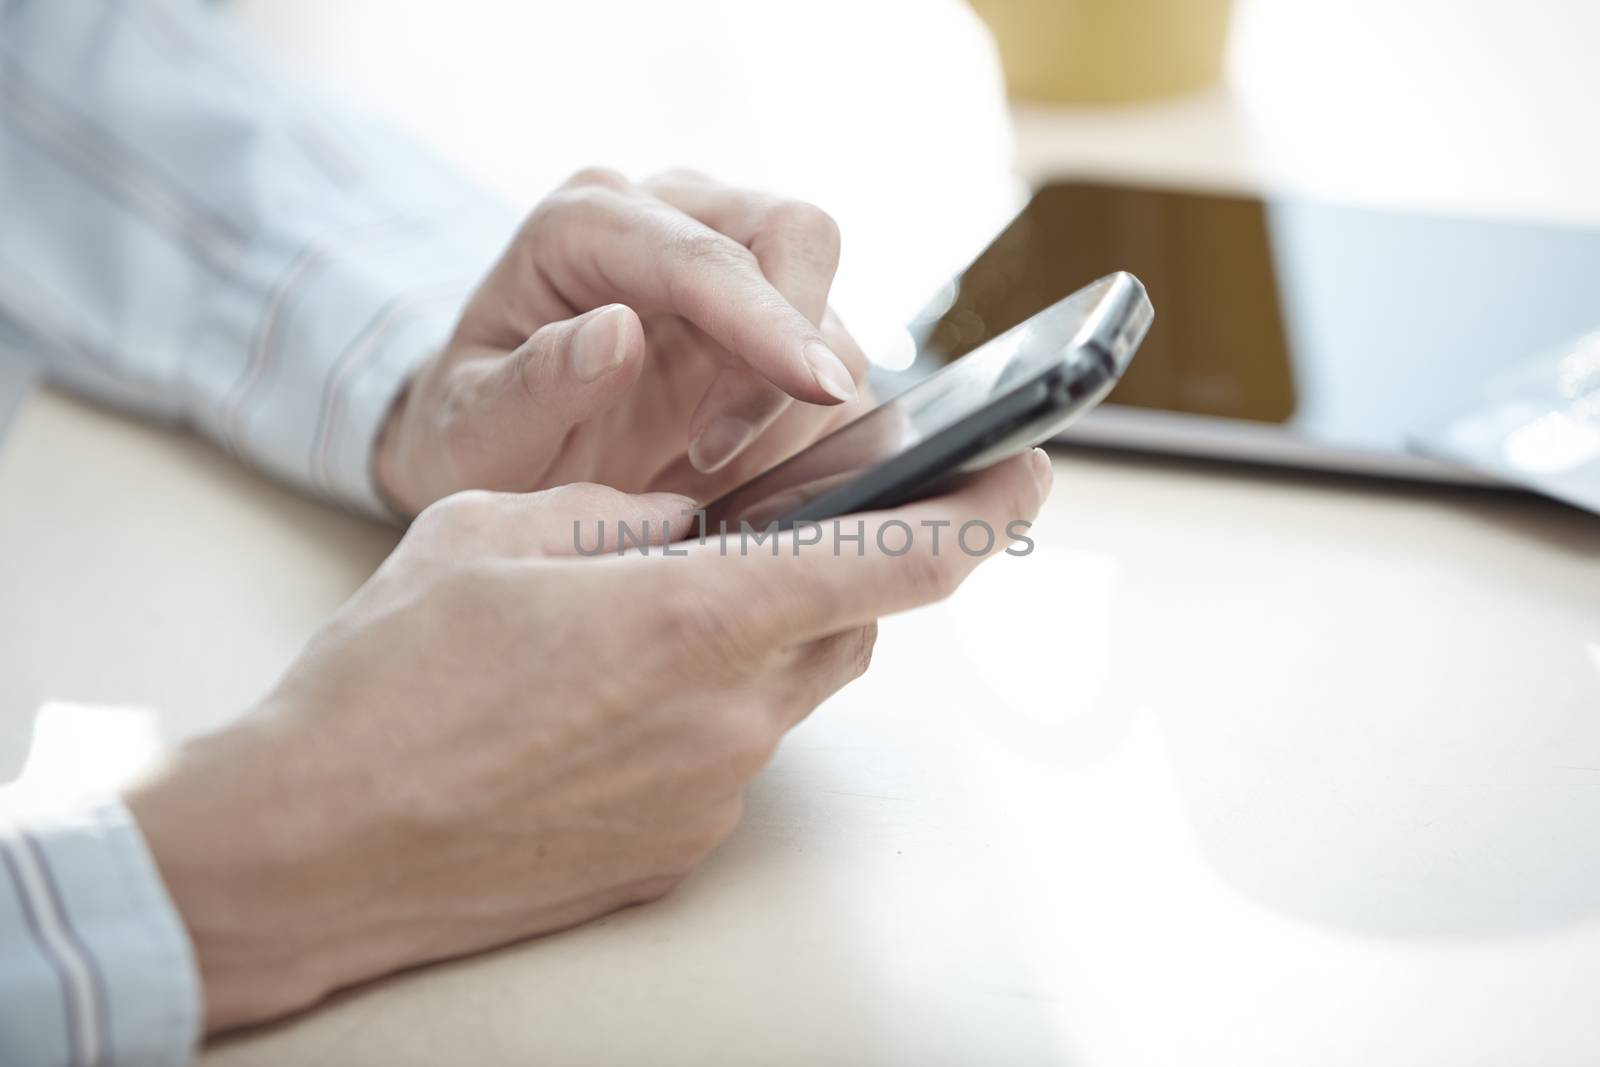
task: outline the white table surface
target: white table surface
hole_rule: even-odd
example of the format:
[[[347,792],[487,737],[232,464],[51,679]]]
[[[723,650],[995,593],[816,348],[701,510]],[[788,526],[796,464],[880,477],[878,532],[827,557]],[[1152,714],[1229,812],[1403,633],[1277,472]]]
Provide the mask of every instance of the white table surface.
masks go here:
[[[205,1053],[206,1064],[661,1063],[1574,1064],[1600,1061],[1600,520],[1532,497],[1063,452],[1034,556],[993,563],[948,603],[886,622],[873,671],[799,727],[752,789],[744,827],[673,897],[567,933],[381,982],[300,1019],[225,1042]],[[136,705],[120,715],[61,703],[39,718],[30,765],[113,766],[155,732],[170,741],[227,721],[259,693],[391,545],[392,535],[271,486],[191,438],[37,392],[21,410],[0,455],[0,779],[21,767],[41,702]],[[1031,174],[1062,163],[1242,183],[1297,174],[1222,139],[1194,139],[1194,121],[1229,129],[1249,100],[1223,93],[1151,109],[1023,117],[1018,154]],[[1529,194],[1528,214],[1599,215],[1595,160],[1583,157],[1561,199]],[[1517,163],[1458,179],[1440,197],[1506,209],[1518,188]]]

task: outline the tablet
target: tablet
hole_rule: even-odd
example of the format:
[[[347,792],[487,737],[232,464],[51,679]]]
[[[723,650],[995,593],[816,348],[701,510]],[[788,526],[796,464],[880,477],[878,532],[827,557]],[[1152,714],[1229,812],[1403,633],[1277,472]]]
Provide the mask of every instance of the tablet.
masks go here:
[[[1476,388],[1512,363],[1558,349],[1600,326],[1600,231],[1511,221],[1421,215],[1293,198],[1267,198],[1076,180],[1041,187],[1021,213],[910,326],[920,353],[911,370],[878,383],[890,393],[929,374],[1110,269],[1126,269],[1141,278],[1160,314],[1137,360],[1106,401],[1066,432],[1071,441],[1437,480],[1482,480],[1484,476],[1413,453],[1409,439],[1472,402]]]

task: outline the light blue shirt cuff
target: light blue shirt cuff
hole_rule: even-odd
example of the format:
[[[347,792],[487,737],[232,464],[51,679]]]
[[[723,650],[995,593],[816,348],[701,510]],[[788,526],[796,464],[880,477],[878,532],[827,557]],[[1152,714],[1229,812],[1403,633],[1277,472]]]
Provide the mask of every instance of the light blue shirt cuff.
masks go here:
[[[282,345],[295,357],[284,362],[270,386],[259,389],[242,426],[241,443],[264,466],[287,481],[298,482],[376,516],[394,520],[395,514],[381,499],[374,483],[373,458],[379,435],[395,401],[419,366],[445,346],[484,263],[441,254],[440,244],[417,239],[360,249],[345,262],[321,273],[302,290],[295,315],[284,317]],[[386,254],[390,261],[380,266],[374,259]]]
[[[0,1062],[13,1067],[65,1064],[178,1065],[190,1061],[201,1033],[201,989],[193,948],[144,840],[127,809],[114,798],[72,807],[42,807],[0,790]]]

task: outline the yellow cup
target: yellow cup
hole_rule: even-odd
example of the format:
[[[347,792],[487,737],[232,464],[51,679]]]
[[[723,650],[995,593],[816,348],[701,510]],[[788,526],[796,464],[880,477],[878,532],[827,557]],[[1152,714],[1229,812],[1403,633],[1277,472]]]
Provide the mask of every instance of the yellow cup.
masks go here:
[[[1101,103],[1143,100],[1191,91],[1217,82],[1223,70],[1231,0],[970,0],[995,37],[1012,97],[1050,102]]]

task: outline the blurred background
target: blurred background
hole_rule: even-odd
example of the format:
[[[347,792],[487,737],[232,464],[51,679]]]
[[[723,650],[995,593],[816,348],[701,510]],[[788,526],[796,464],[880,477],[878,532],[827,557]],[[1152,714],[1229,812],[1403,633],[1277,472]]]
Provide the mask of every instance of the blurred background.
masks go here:
[[[1301,192],[1440,211],[1600,220],[1600,154],[1593,149],[1594,62],[1600,42],[1600,6],[1588,0],[1234,0],[1033,0],[979,0],[1005,41],[1024,41],[1020,78],[1035,95],[1057,87],[1067,102],[1008,101],[994,37],[964,0],[711,0],[571,2],[511,0],[237,0],[233,11],[286,65],[416,134],[515,205],[527,207],[579,165],[610,164],[636,177],[679,164],[815,201],[839,218],[846,240],[835,302],[875,355],[892,360],[896,328],[986,243],[1023,200],[1028,185],[1065,171]],[[1040,41],[1058,47],[1057,84],[1038,80]],[[1211,48],[1222,77],[1204,85]]]

